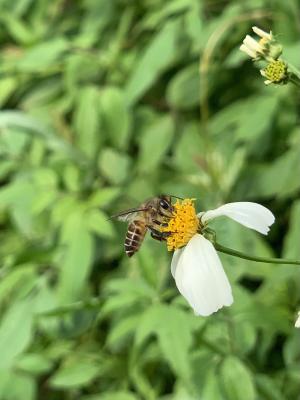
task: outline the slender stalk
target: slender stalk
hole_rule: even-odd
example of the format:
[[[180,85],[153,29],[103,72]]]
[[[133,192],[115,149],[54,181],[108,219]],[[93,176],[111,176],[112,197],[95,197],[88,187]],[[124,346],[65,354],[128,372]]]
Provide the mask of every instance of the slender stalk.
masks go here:
[[[283,264],[300,265],[300,260],[291,260],[279,258],[268,258],[256,256],[251,256],[243,253],[239,251],[234,250],[219,244],[219,243],[214,242],[214,247],[219,251],[223,253],[227,254],[244,259],[250,260],[251,261],[278,264]]]
[[[300,70],[292,64],[290,63],[288,63],[288,70],[291,71],[300,81]]]
[[[293,83],[297,86],[300,87],[300,78],[297,77],[296,74],[292,73],[291,75],[290,73],[289,81]]]

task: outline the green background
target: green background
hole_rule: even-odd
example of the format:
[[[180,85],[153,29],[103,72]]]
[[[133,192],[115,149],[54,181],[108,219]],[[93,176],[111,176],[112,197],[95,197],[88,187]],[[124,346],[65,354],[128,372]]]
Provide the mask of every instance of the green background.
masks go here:
[[[293,84],[266,87],[257,67],[238,48],[253,24],[272,31],[283,45],[285,59],[300,67],[299,10],[296,0],[201,1],[191,0],[0,0],[0,253],[1,257],[0,282],[0,400],[138,400],[297,400],[300,389],[300,357],[299,334],[293,325],[300,302],[300,269],[294,266],[255,263],[221,255],[222,261],[233,287],[234,305],[206,318],[196,317],[178,292],[170,272],[171,255],[164,245],[147,237],[140,251],[129,261],[122,248],[127,225],[107,218],[119,211],[136,206],[147,198],[162,193],[196,198],[199,212],[232,201],[256,201],[270,208],[276,216],[276,222],[266,238],[227,219],[221,219],[214,224],[219,243],[255,255],[300,258],[300,156],[299,93]]]

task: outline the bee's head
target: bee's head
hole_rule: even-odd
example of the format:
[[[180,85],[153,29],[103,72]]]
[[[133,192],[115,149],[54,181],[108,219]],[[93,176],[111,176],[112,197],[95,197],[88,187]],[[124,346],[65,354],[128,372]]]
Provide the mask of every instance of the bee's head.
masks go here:
[[[169,195],[164,195],[164,194],[159,196],[159,207],[162,209],[171,213],[174,211],[174,208],[172,204],[172,198],[178,198],[180,197]]]

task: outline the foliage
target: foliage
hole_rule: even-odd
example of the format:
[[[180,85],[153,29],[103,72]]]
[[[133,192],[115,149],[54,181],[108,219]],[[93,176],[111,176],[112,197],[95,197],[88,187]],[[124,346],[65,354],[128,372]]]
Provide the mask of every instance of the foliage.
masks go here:
[[[1,280],[0,285],[1,324],[0,329],[0,398],[4,400],[65,399],[98,400],[176,399],[235,400],[293,400],[299,395],[299,334],[293,326],[300,299],[299,270],[294,266],[258,264],[227,256],[221,257],[233,286],[235,302],[233,306],[207,318],[195,317],[177,291],[169,270],[170,257],[164,245],[147,238],[140,252],[130,260],[125,257],[122,244],[126,226],[108,219],[111,214],[137,205],[146,198],[161,193],[198,198],[201,211],[229,201],[250,200],[266,204],[276,214],[276,223],[266,239],[229,221],[221,220],[216,227],[219,243],[252,254],[300,258],[300,154],[299,97],[294,86],[265,87],[257,69],[237,49],[253,24],[272,30],[283,44],[285,57],[299,66],[299,30],[297,1],[261,0],[250,1],[176,0],[81,0],[74,2],[67,0],[0,0],[0,153]]]

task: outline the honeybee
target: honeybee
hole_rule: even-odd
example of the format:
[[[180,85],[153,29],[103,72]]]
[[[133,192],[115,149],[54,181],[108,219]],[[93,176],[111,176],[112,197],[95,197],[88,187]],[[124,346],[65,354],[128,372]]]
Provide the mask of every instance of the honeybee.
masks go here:
[[[126,256],[131,257],[139,250],[148,229],[150,231],[152,238],[161,241],[165,240],[169,233],[167,232],[161,232],[160,228],[167,225],[172,215],[174,209],[171,202],[171,198],[176,196],[162,195],[148,199],[137,208],[129,209],[122,212],[111,217],[129,223],[124,244]]]

